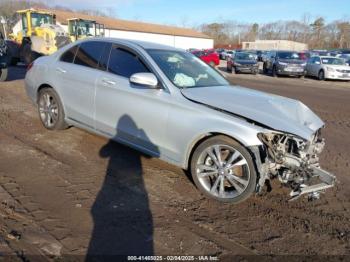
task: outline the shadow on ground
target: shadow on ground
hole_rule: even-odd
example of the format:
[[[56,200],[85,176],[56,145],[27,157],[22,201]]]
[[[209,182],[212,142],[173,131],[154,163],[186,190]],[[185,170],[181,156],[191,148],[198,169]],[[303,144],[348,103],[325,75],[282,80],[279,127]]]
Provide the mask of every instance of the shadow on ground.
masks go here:
[[[152,215],[149,206],[148,195],[144,185],[141,158],[142,154],[118,144],[110,139],[107,144],[102,147],[100,151],[100,157],[109,159],[104,181],[91,210],[94,226],[86,258],[87,261],[98,261],[115,260],[115,255],[153,255],[153,224]],[[123,133],[119,131],[126,127],[130,130],[135,130],[144,137],[147,137],[143,130],[138,128],[133,120],[125,114],[118,122],[116,137],[123,137]],[[154,145],[153,150],[158,148]]]

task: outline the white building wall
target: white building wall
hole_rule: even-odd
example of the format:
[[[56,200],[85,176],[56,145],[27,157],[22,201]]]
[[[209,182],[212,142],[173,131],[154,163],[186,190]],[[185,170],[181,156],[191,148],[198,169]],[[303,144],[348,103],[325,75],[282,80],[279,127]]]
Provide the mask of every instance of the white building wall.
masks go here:
[[[149,33],[137,32],[117,30],[112,30],[106,29],[105,34],[106,37],[113,37],[125,39],[139,40],[157,43],[183,49],[195,48],[200,49],[206,49],[213,48],[214,42],[212,39],[199,38],[168,35]]]
[[[295,41],[281,40],[257,40],[254,42],[243,42],[242,44],[242,48],[244,49],[259,50],[286,50],[301,51],[306,50],[308,49],[308,45],[304,43],[294,42]]]
[[[214,41],[213,39],[197,38],[191,37],[175,36],[174,47],[178,48],[187,49],[191,48],[202,49],[210,49],[214,47]]]
[[[105,37],[112,37],[124,39],[139,40],[157,43],[183,49],[195,48],[198,49],[208,49],[213,48],[214,44],[214,40],[212,39],[179,36],[158,34],[150,33],[138,32],[118,30],[109,29],[105,29]],[[18,22],[13,29],[13,33],[17,34],[18,31],[22,30],[20,21]],[[56,23],[61,26],[68,33],[68,26],[64,24]]]

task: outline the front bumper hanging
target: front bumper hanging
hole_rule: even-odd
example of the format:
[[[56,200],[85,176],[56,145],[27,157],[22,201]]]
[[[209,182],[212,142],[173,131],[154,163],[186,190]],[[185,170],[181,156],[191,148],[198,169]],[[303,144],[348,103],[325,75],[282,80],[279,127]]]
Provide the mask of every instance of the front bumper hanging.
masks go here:
[[[307,194],[310,200],[314,199],[318,199],[321,193],[325,190],[329,188],[334,187],[336,181],[336,177],[332,174],[318,167],[313,166],[315,167],[312,167],[313,173],[314,174],[313,178],[318,178],[320,181],[320,183],[312,185],[302,185],[299,189],[295,190],[292,191],[290,195],[291,197],[290,201],[294,200],[298,198],[303,195]]]

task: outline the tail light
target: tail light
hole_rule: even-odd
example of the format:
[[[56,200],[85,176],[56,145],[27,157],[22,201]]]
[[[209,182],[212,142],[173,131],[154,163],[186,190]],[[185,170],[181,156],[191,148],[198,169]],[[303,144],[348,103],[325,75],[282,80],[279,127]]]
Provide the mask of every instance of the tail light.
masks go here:
[[[32,68],[34,64],[34,62],[31,62],[27,67],[27,72],[30,71],[31,67]]]

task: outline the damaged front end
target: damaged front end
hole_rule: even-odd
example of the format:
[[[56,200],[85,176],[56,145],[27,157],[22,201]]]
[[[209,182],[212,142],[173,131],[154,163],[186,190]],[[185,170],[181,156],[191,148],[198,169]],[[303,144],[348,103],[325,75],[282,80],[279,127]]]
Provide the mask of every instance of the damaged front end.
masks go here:
[[[336,180],[335,176],[320,168],[319,161],[319,155],[323,150],[326,142],[321,137],[321,133],[319,129],[309,141],[300,138],[293,135],[279,132],[259,133],[258,137],[264,145],[259,149],[255,148],[253,151],[257,159],[258,170],[260,174],[260,179],[258,183],[258,191],[261,191],[267,180],[278,178],[282,184],[289,186],[292,190],[290,194],[292,200],[304,195],[308,196],[309,200],[319,198],[321,192],[328,188],[333,187]]]

